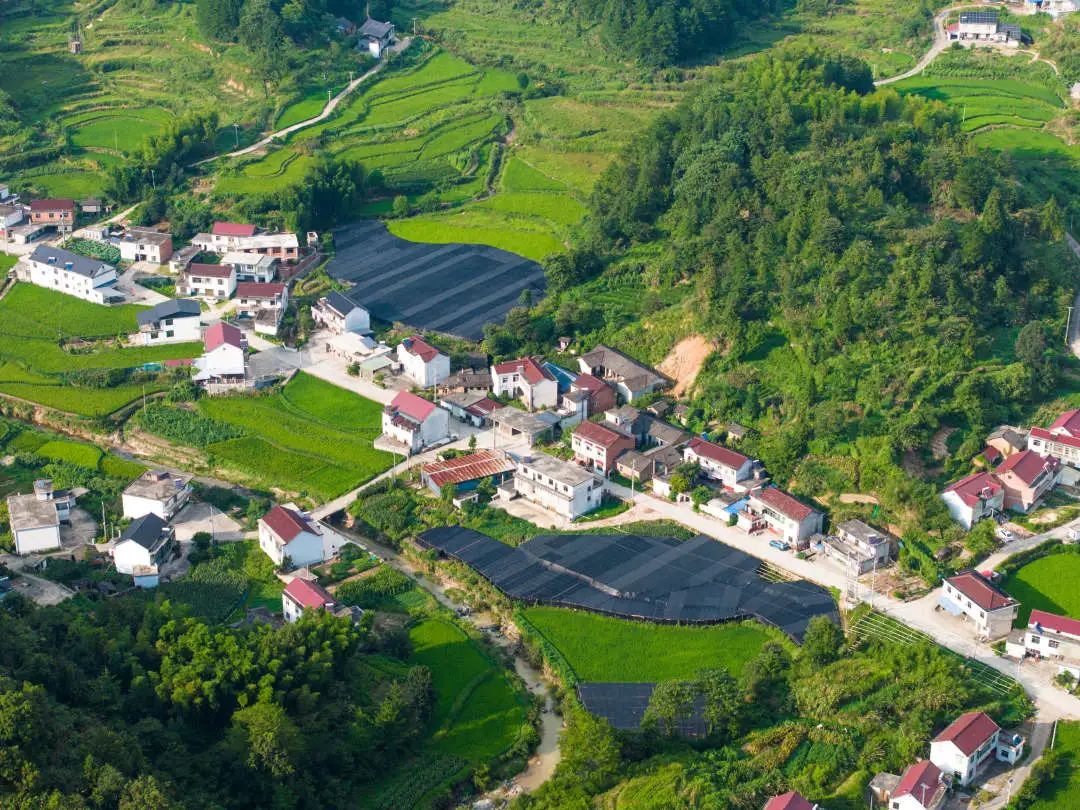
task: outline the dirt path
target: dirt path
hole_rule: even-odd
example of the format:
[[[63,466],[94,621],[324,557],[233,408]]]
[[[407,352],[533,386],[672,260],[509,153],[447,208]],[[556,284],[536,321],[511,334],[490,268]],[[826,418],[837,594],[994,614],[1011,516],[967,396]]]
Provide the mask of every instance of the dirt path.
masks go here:
[[[236,157],[251,153],[268,145],[276,139],[284,137],[292,133],[322,121],[329,117],[344,99],[350,95],[359,85],[383,70],[388,62],[384,60],[380,60],[377,65],[349,83],[340,93],[329,100],[318,115],[272,133],[251,145],[222,155],[215,155],[196,162],[193,166],[203,165],[223,157]],[[400,53],[407,49],[412,41],[412,37],[405,37],[387,50],[391,53]]]

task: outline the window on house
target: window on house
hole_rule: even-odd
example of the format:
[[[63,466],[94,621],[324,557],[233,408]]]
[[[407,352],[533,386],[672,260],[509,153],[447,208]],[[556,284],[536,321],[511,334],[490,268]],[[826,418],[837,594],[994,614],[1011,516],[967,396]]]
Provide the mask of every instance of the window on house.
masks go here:
[[[1050,640],[1048,643],[1049,648],[1053,649],[1057,649],[1059,646],[1059,642],[1054,640]]]

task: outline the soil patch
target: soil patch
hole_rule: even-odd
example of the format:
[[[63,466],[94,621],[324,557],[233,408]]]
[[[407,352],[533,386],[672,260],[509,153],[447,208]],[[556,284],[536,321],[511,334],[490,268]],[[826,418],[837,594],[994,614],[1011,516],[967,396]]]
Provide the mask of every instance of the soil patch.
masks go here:
[[[707,357],[717,348],[717,344],[701,335],[692,335],[678,342],[659,365],[657,369],[675,381],[673,394],[678,397],[688,392],[692,387]]]

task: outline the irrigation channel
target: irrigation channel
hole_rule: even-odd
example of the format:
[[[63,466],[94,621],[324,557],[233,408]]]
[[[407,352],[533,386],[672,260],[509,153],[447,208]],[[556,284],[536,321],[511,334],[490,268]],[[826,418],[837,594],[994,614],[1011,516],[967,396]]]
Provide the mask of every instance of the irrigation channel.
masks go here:
[[[553,774],[561,758],[559,739],[563,726],[562,717],[555,712],[555,703],[551,695],[548,683],[523,655],[514,652],[517,644],[502,632],[488,635],[495,644],[513,653],[515,671],[525,684],[530,694],[545,695],[545,706],[541,716],[540,741],[525,770],[515,776],[511,781],[516,790],[531,792],[546,782]],[[447,596],[444,586],[424,575],[409,561],[392,549],[338,525],[334,529],[345,534],[382,559],[385,563],[410,576],[421,587],[431,593],[440,604],[456,613],[465,606]],[[490,614],[470,614],[463,617],[479,629],[492,625]],[[501,788],[491,791],[491,796],[505,796],[505,792]]]

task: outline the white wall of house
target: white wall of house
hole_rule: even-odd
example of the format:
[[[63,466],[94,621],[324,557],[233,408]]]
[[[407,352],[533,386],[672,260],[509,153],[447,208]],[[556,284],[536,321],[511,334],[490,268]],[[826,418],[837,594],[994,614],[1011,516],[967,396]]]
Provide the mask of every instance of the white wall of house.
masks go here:
[[[449,437],[449,424],[450,412],[438,406],[419,426],[415,431],[406,429],[393,424],[392,415],[384,412],[382,419],[383,434],[402,444],[411,448],[412,452],[417,452],[423,448]]]
[[[282,597],[282,611],[284,620],[288,623],[294,623],[300,619],[303,613],[303,607],[293,600],[288,594],[283,592]]]
[[[514,479],[515,491],[524,498],[569,519],[574,519],[598,507],[601,503],[603,492],[603,482],[591,481],[574,486],[553,480],[523,464],[519,464]]]
[[[187,503],[191,493],[190,487],[186,487],[167,500],[161,500],[124,493],[122,497],[123,514],[125,518],[134,519],[153,513],[167,522]]]
[[[990,611],[984,610],[953,586],[949,581],[943,583],[943,596],[960,609],[975,625],[977,634],[992,639],[1000,638],[1009,634],[1013,623],[1018,613],[1019,606],[1015,604]]]
[[[113,555],[114,563],[118,572],[125,574],[132,574],[135,566],[149,566],[155,563],[149,551],[144,547],[133,540],[126,540],[114,546]]]
[[[969,529],[980,520],[991,515],[995,511],[1002,511],[1004,507],[1004,492],[1000,492],[987,501],[981,501],[974,507],[969,507],[955,491],[947,491],[941,496],[951,516],[963,527]]]
[[[397,351],[398,360],[401,364],[405,374],[417,385],[423,387],[431,387],[444,381],[450,374],[450,360],[448,356],[440,352],[429,362],[425,363],[421,356],[410,353],[403,344],[399,344]]]
[[[955,774],[961,785],[965,786],[971,783],[982,766],[993,759],[999,732],[995,732],[987,741],[968,758],[952,741],[931,742],[930,759],[944,774]]]
[[[170,343],[199,341],[201,337],[201,329],[200,318],[197,314],[191,316],[162,319],[157,325],[158,329],[142,330],[138,333],[141,340],[142,345],[157,345]]]
[[[203,355],[203,370],[214,377],[229,376],[243,376],[245,372],[245,354],[242,348],[226,343]]]
[[[43,527],[21,530],[13,533],[16,547],[16,553],[22,555],[43,551],[57,550],[61,547],[60,532],[58,524],[57,526]]]
[[[728,487],[734,487],[737,481],[745,479],[750,475],[752,468],[752,460],[748,459],[739,467],[735,468],[712,459],[699,455],[687,446],[682,453],[685,460],[698,463],[703,475],[711,479],[716,480]]]
[[[323,538],[319,535],[309,532],[301,532],[286,544],[279,546],[276,542],[276,536],[264,522],[260,521],[259,526],[259,537],[260,547],[277,565],[281,565],[286,556],[290,559],[294,567],[300,567],[324,561],[323,550]]]
[[[75,272],[66,270],[63,265],[52,265],[27,258],[26,262],[29,269],[29,281],[36,285],[96,303],[103,304],[107,293],[111,291],[110,285],[116,282],[115,268],[110,267],[93,279]]]

